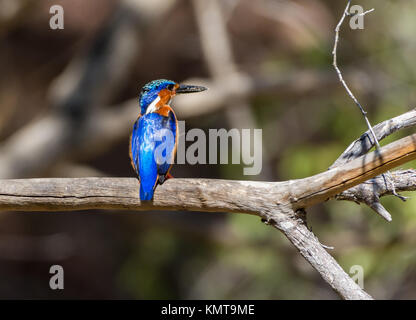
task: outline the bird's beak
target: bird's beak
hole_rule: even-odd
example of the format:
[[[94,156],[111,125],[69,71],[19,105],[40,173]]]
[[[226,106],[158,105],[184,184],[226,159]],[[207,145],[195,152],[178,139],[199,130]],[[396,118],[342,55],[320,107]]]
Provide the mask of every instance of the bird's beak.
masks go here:
[[[179,94],[186,93],[190,93],[201,92],[207,90],[207,88],[202,86],[186,85],[182,84],[176,89],[176,93]]]

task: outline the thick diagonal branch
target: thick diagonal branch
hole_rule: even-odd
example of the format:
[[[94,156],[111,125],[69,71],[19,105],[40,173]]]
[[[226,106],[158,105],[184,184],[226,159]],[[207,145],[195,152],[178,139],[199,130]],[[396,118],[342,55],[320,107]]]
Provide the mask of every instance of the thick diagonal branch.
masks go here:
[[[321,276],[343,299],[350,300],[369,300],[373,298],[357,285],[325,249],[314,234],[310,231],[302,220],[302,219],[297,218],[296,212],[290,211],[285,216],[286,220],[280,221],[279,226],[286,226],[282,231],[307,261],[311,264],[313,268],[317,270]],[[275,226],[279,229],[281,228],[277,225]]]

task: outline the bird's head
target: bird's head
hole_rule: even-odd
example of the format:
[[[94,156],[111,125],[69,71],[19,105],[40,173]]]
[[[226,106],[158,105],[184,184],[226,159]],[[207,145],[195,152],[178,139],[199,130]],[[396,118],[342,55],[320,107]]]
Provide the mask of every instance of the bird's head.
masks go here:
[[[152,112],[156,111],[159,107],[169,103],[173,96],[177,94],[199,92],[207,90],[207,88],[200,86],[189,85],[179,84],[173,81],[164,79],[158,79],[160,80],[155,80],[148,83],[141,89],[139,96],[139,101],[142,115]]]

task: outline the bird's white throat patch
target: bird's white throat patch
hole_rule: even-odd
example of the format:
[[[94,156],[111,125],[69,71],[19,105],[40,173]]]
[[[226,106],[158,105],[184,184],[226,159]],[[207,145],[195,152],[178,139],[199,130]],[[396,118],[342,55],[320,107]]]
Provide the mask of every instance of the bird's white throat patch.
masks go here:
[[[147,114],[157,111],[157,110],[156,106],[159,101],[160,101],[160,97],[158,95],[147,108],[146,110],[146,114]]]

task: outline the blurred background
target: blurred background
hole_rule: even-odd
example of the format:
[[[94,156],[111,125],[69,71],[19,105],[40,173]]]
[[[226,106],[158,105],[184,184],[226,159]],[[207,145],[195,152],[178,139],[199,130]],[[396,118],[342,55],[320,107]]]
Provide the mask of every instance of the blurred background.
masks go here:
[[[147,81],[160,78],[207,86],[211,89],[203,94],[175,98],[173,105],[179,119],[186,120],[186,128],[263,128],[263,170],[259,176],[244,176],[241,165],[175,165],[171,173],[177,177],[201,177],[274,181],[305,177],[326,170],[349,144],[366,130],[364,120],[341,86],[331,65],[334,28],[346,5],[346,1],[320,0],[125,0],[0,0],[0,178],[107,176],[134,176],[128,156],[128,136],[138,113],[138,92]],[[97,211],[63,213],[0,212],[0,298],[209,299],[335,299],[339,298],[278,231],[263,224],[258,217],[223,213],[149,212]],[[381,200],[394,217],[390,224],[364,206],[347,202],[331,201],[308,210],[308,222],[322,243],[335,247],[332,253],[347,273],[353,265],[363,265],[365,289],[376,298],[392,299],[416,298],[416,200],[412,199],[403,204],[398,198],[388,197]],[[338,52],[338,63],[351,87],[366,109],[373,125],[414,108],[416,99],[415,28],[416,2],[403,0],[367,1],[357,3],[376,11],[366,16],[364,30],[350,30],[347,20],[343,27]],[[65,289],[53,291],[49,287],[49,267],[54,264],[62,265],[65,273]],[[64,29],[52,30],[49,25],[51,5],[60,4],[64,10]],[[383,144],[408,134],[404,131],[389,137]]]

